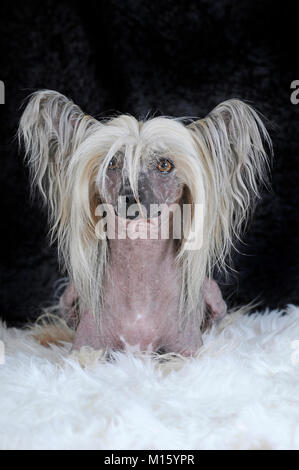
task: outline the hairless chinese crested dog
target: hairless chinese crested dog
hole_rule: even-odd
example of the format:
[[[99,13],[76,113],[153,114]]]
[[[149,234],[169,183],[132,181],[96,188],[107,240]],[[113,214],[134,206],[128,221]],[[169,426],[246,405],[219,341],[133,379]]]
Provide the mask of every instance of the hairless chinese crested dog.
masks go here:
[[[60,313],[75,330],[73,349],[90,346],[96,349],[114,350],[132,347],[142,351],[162,351],[194,355],[202,344],[202,332],[205,327],[226,314],[226,306],[217,283],[210,278],[213,267],[225,270],[233,240],[239,237],[258,193],[259,183],[265,180],[267,165],[266,144],[271,147],[269,136],[259,116],[251,107],[239,100],[229,100],[219,104],[205,119],[191,120],[160,117],[139,121],[128,115],[122,115],[106,121],[99,121],[85,114],[70,100],[55,91],[44,90],[32,94],[21,119],[19,135],[24,141],[33,187],[37,186],[48,206],[51,238],[57,240],[60,259],[69,277],[69,284],[60,300]]]

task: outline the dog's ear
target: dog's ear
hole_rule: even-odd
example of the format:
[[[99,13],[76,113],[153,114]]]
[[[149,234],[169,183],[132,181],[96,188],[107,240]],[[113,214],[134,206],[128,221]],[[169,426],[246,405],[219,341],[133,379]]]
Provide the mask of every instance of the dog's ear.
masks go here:
[[[87,137],[91,128],[97,121],[83,113],[80,108],[62,94],[49,90],[43,90],[32,94],[20,120],[19,133],[19,139],[24,141],[26,156],[32,179],[32,186],[39,188],[44,199],[49,205],[50,213],[54,223],[58,223],[59,218],[62,217],[62,200],[64,196],[66,171],[72,155],[81,142]]]
[[[212,256],[222,263],[229,251],[234,235],[238,238],[259,191],[259,182],[266,182],[268,165],[267,148],[272,152],[271,142],[266,129],[258,114],[250,106],[239,100],[228,100],[219,105],[205,118],[192,123],[188,126],[198,148],[199,157],[203,162],[206,199],[205,208],[207,226],[211,227],[208,235],[212,241]]]

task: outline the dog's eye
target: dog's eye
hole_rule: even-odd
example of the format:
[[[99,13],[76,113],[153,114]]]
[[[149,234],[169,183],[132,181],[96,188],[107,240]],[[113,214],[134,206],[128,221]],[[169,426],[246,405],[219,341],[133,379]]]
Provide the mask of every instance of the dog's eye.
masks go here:
[[[157,168],[161,173],[168,173],[172,170],[174,166],[169,160],[165,159],[161,159],[158,163]]]
[[[108,165],[108,169],[113,170],[117,168],[118,167],[118,163],[116,158],[115,157],[111,159]]]

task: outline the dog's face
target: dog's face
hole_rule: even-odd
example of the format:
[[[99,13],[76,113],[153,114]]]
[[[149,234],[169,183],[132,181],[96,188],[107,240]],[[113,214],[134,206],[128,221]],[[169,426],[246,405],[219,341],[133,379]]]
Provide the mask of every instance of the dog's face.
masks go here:
[[[137,181],[137,193],[134,194],[125,163],[125,157],[123,152],[119,151],[109,162],[106,170],[105,193],[100,195],[104,202],[112,205],[114,209],[115,214],[121,216],[125,214],[125,218],[130,219],[142,218],[149,219],[160,215],[162,207],[169,206],[180,203],[182,197],[184,185],[180,179],[174,163],[169,156],[154,153],[147,158],[141,159],[138,172]]]

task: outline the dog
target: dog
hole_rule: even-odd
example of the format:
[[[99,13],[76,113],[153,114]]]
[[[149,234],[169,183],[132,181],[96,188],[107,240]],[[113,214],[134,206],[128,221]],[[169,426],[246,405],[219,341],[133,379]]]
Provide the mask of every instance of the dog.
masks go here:
[[[195,355],[202,344],[203,328],[227,314],[227,308],[218,285],[212,278],[212,269],[227,270],[232,245],[240,236],[259,192],[260,184],[266,181],[268,170],[267,148],[271,148],[270,137],[260,117],[254,109],[240,100],[232,99],[219,104],[205,118],[197,120],[161,117],[139,121],[128,114],[101,121],[83,113],[80,108],[62,94],[47,89],[32,94],[21,118],[18,137],[23,140],[33,188],[37,187],[48,207],[51,239],[57,241],[60,261],[69,278],[69,284],[60,301],[60,313],[75,330],[73,350],[88,346],[96,349],[117,350],[129,347],[144,351],[163,351],[190,356]],[[169,236],[162,236],[167,225]]]

